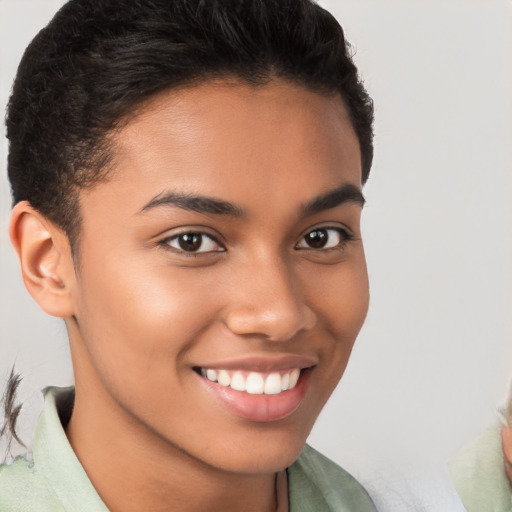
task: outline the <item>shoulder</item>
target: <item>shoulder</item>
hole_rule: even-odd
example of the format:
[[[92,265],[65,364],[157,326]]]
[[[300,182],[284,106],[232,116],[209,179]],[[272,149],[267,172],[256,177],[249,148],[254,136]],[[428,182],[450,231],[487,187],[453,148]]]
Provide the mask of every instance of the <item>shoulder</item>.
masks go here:
[[[500,432],[499,425],[490,428],[462,449],[449,463],[449,470],[456,488],[468,512],[508,512],[512,510],[512,493],[504,471]]]
[[[15,459],[12,463],[8,464],[0,465],[0,512],[22,512],[36,510],[40,512],[59,512],[64,511],[56,495],[51,487],[30,461],[25,458],[20,456]]]
[[[332,461],[312,448],[306,445],[295,463],[289,469],[289,482],[290,508],[291,512],[324,512],[336,511],[375,512],[375,507],[367,492],[355,478]]]

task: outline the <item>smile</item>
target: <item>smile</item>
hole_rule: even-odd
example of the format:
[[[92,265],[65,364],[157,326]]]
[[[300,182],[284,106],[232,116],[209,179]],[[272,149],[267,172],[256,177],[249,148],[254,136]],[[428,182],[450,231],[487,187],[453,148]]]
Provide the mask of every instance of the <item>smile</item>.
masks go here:
[[[300,376],[300,369],[296,368],[280,372],[264,373],[252,371],[234,371],[223,369],[217,369],[201,368],[200,372],[203,377],[224,387],[254,395],[275,395],[295,388]]]
[[[306,397],[312,375],[317,367],[318,361],[314,358],[290,354],[283,354],[263,357],[254,356],[195,366],[193,369],[201,384],[201,388],[221,406],[226,412],[253,422],[272,422],[282,420],[293,415]]]

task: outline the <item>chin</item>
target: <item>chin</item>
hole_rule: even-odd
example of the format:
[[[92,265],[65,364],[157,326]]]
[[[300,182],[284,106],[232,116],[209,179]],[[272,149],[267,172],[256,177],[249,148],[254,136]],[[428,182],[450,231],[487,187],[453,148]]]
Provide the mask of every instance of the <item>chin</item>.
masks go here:
[[[203,460],[210,464],[225,471],[244,474],[259,474],[274,473],[285,469],[291,465],[300,454],[305,444],[307,435],[298,435],[291,430],[287,432],[281,432],[277,436],[270,433],[263,434],[255,429],[252,441],[244,441],[240,443],[233,441],[222,445],[219,443],[215,448],[215,454],[211,450]]]

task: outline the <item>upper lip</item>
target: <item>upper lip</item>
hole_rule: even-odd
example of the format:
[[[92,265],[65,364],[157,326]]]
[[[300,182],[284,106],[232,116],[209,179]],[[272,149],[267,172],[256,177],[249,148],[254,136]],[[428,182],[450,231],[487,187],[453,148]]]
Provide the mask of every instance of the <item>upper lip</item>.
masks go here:
[[[210,369],[241,370],[261,372],[264,373],[298,368],[299,369],[308,368],[316,365],[318,361],[311,357],[293,354],[281,354],[277,355],[255,356],[241,357],[220,361],[208,362],[198,367]]]

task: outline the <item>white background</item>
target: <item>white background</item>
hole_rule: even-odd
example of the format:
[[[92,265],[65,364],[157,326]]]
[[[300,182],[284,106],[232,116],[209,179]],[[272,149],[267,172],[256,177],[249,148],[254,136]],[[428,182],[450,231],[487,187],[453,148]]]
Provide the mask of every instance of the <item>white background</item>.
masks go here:
[[[504,402],[512,370],[512,3],[507,0],[327,0],[321,2],[337,16],[354,48],[355,58],[376,105],[376,158],[365,193],[368,201],[363,217],[371,287],[371,310],[340,386],[322,414],[309,441],[367,484],[382,510],[457,510],[443,467],[458,449],[494,422],[496,406]],[[6,235],[10,204],[5,165],[7,146],[2,136],[0,160],[0,383],[5,381],[13,362],[25,377],[20,395],[26,404],[20,432],[29,440],[40,405],[39,389],[49,384],[64,385],[73,382],[63,323],[40,312],[24,288]],[[58,0],[0,0],[0,103],[3,111],[20,54],[38,29],[44,25],[62,2]]]

